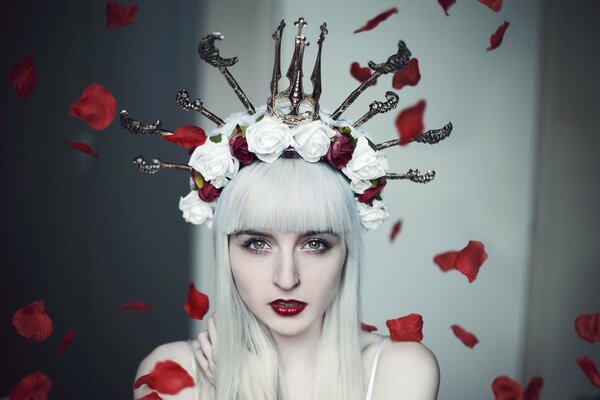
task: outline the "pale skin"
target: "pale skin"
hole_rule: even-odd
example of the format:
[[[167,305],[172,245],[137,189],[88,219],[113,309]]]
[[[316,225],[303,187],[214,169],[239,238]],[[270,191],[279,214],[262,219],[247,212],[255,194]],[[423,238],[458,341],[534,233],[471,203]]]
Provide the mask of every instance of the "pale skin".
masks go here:
[[[329,232],[309,232],[303,233],[246,231],[230,235],[229,248],[231,267],[236,286],[241,298],[256,317],[269,328],[279,351],[282,370],[290,400],[309,400],[314,380],[317,350],[322,328],[323,316],[334,297],[338,287],[346,253],[345,245],[338,236]],[[439,383],[439,369],[436,358],[428,348],[418,342],[398,342],[385,338],[378,363],[371,400],[405,399],[416,400],[436,400]],[[161,395],[164,399],[191,400],[214,398],[214,366],[218,359],[218,339],[213,315],[208,322],[208,330],[200,333],[194,344],[196,361],[186,342],[174,342],[159,347],[143,360],[136,374],[136,378],[150,372],[157,361],[169,359],[179,363],[196,379],[192,370],[193,363],[198,362],[200,375],[196,387],[183,390],[176,395]],[[369,332],[361,332],[364,386],[367,387],[377,344],[382,336]],[[293,316],[281,316],[274,312],[269,303],[277,299],[295,299],[308,304],[300,314]],[[134,398],[138,399],[151,392],[147,387],[143,386],[135,391]]]

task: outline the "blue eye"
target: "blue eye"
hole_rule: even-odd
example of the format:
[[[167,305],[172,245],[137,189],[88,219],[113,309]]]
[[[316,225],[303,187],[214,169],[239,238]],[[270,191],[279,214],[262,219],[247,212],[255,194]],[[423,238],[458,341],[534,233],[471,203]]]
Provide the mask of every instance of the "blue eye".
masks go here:
[[[321,239],[312,239],[305,243],[304,247],[312,251],[318,252],[322,252],[328,249],[329,247],[328,243],[325,241]]]
[[[252,237],[254,238],[250,238],[243,243],[243,247],[247,249],[252,252],[259,253],[268,250],[270,247],[268,243],[264,240],[260,238],[256,238]]]

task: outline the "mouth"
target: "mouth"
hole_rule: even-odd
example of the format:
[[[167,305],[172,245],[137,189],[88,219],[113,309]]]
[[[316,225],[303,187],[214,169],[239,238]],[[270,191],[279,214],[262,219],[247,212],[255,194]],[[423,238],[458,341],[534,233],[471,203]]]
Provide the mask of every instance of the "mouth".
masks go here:
[[[275,313],[282,316],[293,316],[297,315],[305,309],[307,303],[298,300],[292,299],[278,299],[273,301],[269,304]]]

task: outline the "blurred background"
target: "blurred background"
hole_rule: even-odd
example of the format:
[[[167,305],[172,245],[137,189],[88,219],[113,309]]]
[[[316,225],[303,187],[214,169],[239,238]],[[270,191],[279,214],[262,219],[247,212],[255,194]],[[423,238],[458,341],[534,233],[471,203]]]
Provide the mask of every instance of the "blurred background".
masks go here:
[[[436,169],[436,180],[427,186],[392,181],[383,193],[392,215],[379,229],[366,235],[369,263],[363,275],[363,320],[386,334],[385,320],[416,312],[424,316],[424,342],[438,357],[442,374],[439,399],[493,399],[490,385],[496,376],[508,375],[525,387],[533,375],[545,378],[542,399],[600,400],[600,389],[593,387],[574,360],[587,354],[600,366],[600,344],[587,344],[575,334],[574,321],[578,315],[600,312],[600,223],[598,107],[600,103],[599,1],[507,0],[497,13],[475,0],[457,2],[446,16],[437,1],[276,1],[140,1],[133,25],[107,29],[104,0],[6,2],[0,15],[2,36],[1,135],[0,398],[7,396],[23,376],[41,370],[54,381],[50,399],[129,399],[138,362],[158,344],[195,337],[204,323],[191,321],[182,308],[190,280],[211,297],[214,292],[210,231],[184,223],[177,206],[179,197],[188,194],[187,174],[163,171],[153,176],[138,173],[131,160],[137,155],[187,163],[187,152],[156,137],[134,137],[113,122],[106,130],[96,132],[67,112],[88,84],[99,83],[110,89],[117,101],[117,112],[126,108],[134,118],[149,122],[160,118],[167,130],[192,123],[211,130],[213,123],[177,108],[176,91],[186,89],[220,117],[244,109],[219,73],[196,57],[199,38],[217,30],[226,36],[218,45],[222,56],[241,58],[230,70],[255,105],[266,104],[273,63],[273,32],[281,19],[286,20],[282,49],[282,69],[286,69],[292,53],[293,22],[302,15],[309,23],[304,32],[311,44],[305,54],[306,87],[315,56],[319,25],[326,20],[329,31],[323,50],[323,108],[334,110],[358,84],[349,72],[351,62],[383,61],[396,50],[397,39],[403,39],[419,63],[422,78],[418,85],[401,89],[398,110],[373,119],[363,126],[379,143],[397,136],[394,121],[398,112],[424,98],[427,103],[424,120],[427,130],[454,122],[453,136],[436,146],[415,144],[386,150],[392,171]],[[456,270],[444,273],[431,261],[436,254],[465,247],[470,239],[484,242],[489,258],[472,284]],[[54,334],[42,343],[29,342],[17,334],[11,322],[14,311],[42,298],[54,323]],[[35,58],[38,84],[25,101],[18,97],[8,81],[9,70],[28,52]],[[390,75],[382,77],[344,115],[356,120],[392,86]],[[450,325],[458,324],[478,336],[480,343],[470,350],[451,333]],[[372,31],[352,34],[371,18],[394,6],[399,11]],[[505,20],[511,22],[501,47],[488,52],[489,37]],[[98,160],[73,150],[63,140],[87,142],[99,155]],[[54,352],[64,333],[77,327],[73,342],[60,358]],[[153,305],[145,312],[121,311],[120,306],[136,299]],[[393,243],[388,239],[393,223],[402,220],[401,232]]]

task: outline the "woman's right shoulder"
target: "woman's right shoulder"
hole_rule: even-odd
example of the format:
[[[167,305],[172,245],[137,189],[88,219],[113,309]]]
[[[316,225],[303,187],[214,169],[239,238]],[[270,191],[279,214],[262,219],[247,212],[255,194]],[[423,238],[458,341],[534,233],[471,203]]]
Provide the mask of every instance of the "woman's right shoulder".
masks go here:
[[[168,400],[188,400],[197,399],[200,392],[198,388],[203,382],[198,381],[202,379],[197,371],[198,369],[195,359],[193,344],[187,341],[178,341],[160,345],[150,352],[140,363],[136,373],[135,382],[141,377],[150,373],[155,367],[158,362],[170,360],[180,365],[192,378],[194,382],[194,387],[184,389],[175,395],[168,395],[160,394],[161,398]],[[134,399],[139,399],[153,392],[154,391],[145,384],[134,390]]]

